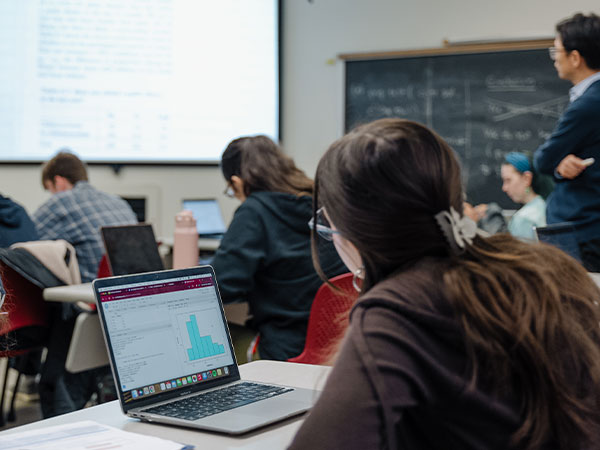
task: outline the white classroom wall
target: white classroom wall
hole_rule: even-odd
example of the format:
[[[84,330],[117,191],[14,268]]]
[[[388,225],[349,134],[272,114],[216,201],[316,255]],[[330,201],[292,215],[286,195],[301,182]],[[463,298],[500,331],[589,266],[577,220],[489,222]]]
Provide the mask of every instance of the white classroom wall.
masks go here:
[[[579,11],[600,13],[597,0],[573,0],[569,2],[553,0],[336,0],[283,0],[283,61],[282,133],[284,148],[309,175],[313,175],[319,158],[330,143],[341,135],[343,124],[343,65],[335,56],[345,53],[440,47],[444,38],[452,42],[551,37],[557,21]],[[108,166],[92,166],[89,170],[91,183],[103,190],[123,195],[148,197],[148,219],[153,222],[157,236],[171,236],[174,228],[174,215],[179,211],[183,197],[218,197],[228,222],[238,203],[223,196],[224,183],[218,167],[189,167],[125,166],[117,176]],[[49,196],[41,188],[39,166],[0,165],[0,193],[12,197],[32,212]]]

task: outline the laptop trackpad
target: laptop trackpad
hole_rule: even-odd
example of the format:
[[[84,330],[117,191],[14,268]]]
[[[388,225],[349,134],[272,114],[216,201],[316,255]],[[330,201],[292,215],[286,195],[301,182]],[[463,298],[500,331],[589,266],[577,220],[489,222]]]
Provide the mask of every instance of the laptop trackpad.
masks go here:
[[[201,419],[199,424],[210,429],[224,430],[233,433],[240,433],[248,431],[259,426],[264,425],[284,419],[301,413],[310,408],[310,405],[304,402],[294,400],[276,399],[270,399],[267,401],[262,401]]]

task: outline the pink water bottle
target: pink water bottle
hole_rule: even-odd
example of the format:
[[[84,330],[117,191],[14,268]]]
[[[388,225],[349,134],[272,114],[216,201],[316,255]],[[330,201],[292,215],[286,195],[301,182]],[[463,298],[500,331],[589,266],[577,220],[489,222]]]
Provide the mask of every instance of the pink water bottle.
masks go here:
[[[197,266],[199,258],[198,241],[198,234],[195,220],[191,211],[187,210],[183,210],[175,216],[175,227],[173,251],[173,269],[179,269]]]

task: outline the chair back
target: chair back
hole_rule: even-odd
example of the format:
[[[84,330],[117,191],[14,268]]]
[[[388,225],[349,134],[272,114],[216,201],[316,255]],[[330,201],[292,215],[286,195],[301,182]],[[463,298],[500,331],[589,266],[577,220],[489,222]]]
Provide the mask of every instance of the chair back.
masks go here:
[[[287,360],[293,362],[311,364],[325,364],[331,356],[335,346],[343,336],[347,328],[349,312],[359,293],[353,288],[352,281],[353,273],[346,273],[328,280],[335,286],[339,288],[342,292],[337,292],[331,289],[327,284],[323,284],[316,293],[311,309],[308,323],[306,340],[303,352],[296,357]]]
[[[65,364],[66,370],[70,372],[75,373],[108,365],[109,360],[105,343],[98,316],[96,313],[83,312],[77,316],[74,327],[73,334],[68,351]]]
[[[0,334],[2,335],[26,327],[49,327],[48,306],[42,295],[42,289],[30,282],[9,266],[0,261],[0,274],[6,295],[3,311],[8,313],[7,319],[2,321],[0,325]]]
[[[109,265],[107,255],[103,254],[99,264],[97,274],[97,278],[105,278],[110,277],[112,276],[112,272]]]

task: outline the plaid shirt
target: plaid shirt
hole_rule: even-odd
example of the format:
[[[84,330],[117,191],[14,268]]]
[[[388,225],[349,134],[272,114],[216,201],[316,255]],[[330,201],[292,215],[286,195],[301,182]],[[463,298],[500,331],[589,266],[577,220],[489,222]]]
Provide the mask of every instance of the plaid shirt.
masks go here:
[[[56,193],[35,212],[32,218],[36,226],[40,239],[45,240],[63,239],[72,244],[75,248],[81,275],[82,282],[87,282],[96,278],[97,271],[100,260],[105,251],[99,228],[103,226],[136,224],[138,220],[129,205],[119,197],[98,191],[85,181],[78,181],[71,190]]]

